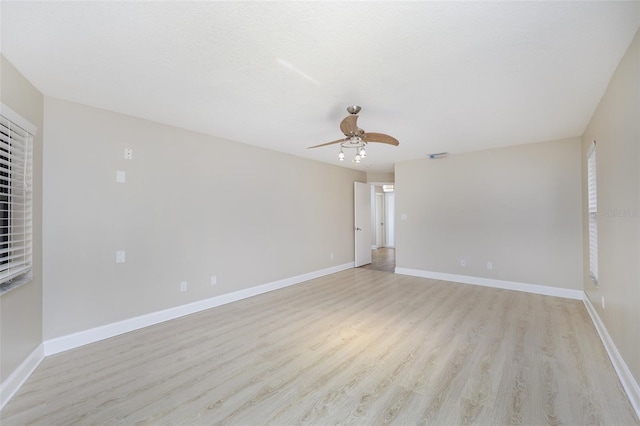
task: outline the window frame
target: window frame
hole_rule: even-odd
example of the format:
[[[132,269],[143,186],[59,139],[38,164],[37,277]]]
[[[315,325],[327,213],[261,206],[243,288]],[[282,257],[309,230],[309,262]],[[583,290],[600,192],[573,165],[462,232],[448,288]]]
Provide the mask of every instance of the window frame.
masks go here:
[[[29,282],[33,279],[32,271],[33,267],[33,141],[38,128],[0,101],[0,132],[2,133],[0,141],[0,295]]]
[[[597,213],[598,209],[597,202],[597,165],[596,142],[594,139],[587,153],[587,204],[588,226],[589,258],[589,277],[594,285],[598,286],[599,282],[598,259],[598,238]]]

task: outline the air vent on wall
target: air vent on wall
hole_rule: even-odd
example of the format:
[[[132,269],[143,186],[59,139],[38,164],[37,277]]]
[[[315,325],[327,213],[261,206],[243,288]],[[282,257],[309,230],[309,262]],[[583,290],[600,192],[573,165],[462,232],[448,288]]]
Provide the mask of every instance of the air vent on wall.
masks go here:
[[[449,153],[445,152],[440,153],[429,154],[426,156],[430,159],[440,159],[445,158],[449,156]]]

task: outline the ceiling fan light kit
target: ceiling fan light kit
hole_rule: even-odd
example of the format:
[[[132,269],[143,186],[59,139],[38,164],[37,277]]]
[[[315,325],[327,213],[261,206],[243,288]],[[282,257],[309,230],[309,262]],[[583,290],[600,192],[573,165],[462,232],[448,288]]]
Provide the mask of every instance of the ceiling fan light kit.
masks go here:
[[[330,142],[310,147],[308,149],[320,147],[335,144],[340,144],[340,150],[338,156],[338,161],[344,161],[345,157],[344,148],[355,149],[356,153],[353,162],[357,165],[367,156],[366,147],[368,143],[383,143],[395,146],[399,145],[398,140],[388,135],[380,133],[368,133],[357,127],[357,120],[361,107],[356,105],[352,105],[347,107],[349,114],[340,124],[340,128],[345,136],[345,138]]]

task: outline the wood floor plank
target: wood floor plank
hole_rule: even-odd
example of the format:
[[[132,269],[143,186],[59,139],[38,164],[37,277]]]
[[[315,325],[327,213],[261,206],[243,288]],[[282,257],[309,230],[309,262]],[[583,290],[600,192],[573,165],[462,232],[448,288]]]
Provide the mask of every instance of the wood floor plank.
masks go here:
[[[0,414],[1,425],[240,425],[341,424],[345,425],[430,424],[523,425],[567,424],[640,425],[581,301],[397,275],[360,267],[198,313],[46,358]]]

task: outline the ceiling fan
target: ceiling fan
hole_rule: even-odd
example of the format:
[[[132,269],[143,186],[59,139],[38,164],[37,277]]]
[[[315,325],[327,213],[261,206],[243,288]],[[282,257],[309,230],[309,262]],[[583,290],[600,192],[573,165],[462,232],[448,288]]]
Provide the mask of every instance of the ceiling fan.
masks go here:
[[[346,137],[341,139],[314,146],[308,147],[308,149],[316,148],[334,144],[340,144],[341,148],[338,157],[340,161],[344,161],[344,155],[343,148],[352,148],[357,150],[354,161],[357,165],[366,155],[365,147],[369,143],[382,143],[397,146],[399,145],[399,141],[393,137],[385,134],[380,133],[366,132],[357,126],[358,114],[362,107],[355,105],[346,107],[349,115],[342,120],[340,124],[340,129]]]

